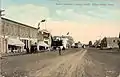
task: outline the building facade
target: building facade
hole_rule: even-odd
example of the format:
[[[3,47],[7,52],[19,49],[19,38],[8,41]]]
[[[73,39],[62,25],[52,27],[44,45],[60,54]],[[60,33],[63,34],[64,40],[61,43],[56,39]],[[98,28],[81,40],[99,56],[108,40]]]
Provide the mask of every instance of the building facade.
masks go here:
[[[74,42],[73,38],[70,36],[55,36],[54,35],[53,40],[57,41],[55,40],[62,40],[62,43],[65,48],[71,48]]]
[[[3,45],[2,40],[3,42],[2,35],[2,28],[1,24],[2,26],[1,20],[1,16],[0,18],[0,53],[3,52]]]
[[[30,49],[31,45],[37,43],[37,39],[41,39],[41,34],[38,34],[38,29],[27,25],[25,24],[20,23],[6,18],[1,18],[1,29],[0,27],[1,33],[0,31],[1,35],[1,43],[2,41],[0,48],[1,46],[1,52],[4,53],[9,51],[11,47],[11,44],[13,44],[17,46],[21,46],[19,47],[23,50],[20,51],[24,51],[27,47],[28,48]],[[15,49],[17,49],[16,46]],[[25,45],[22,45],[23,44]]]
[[[93,45],[95,48],[101,47],[100,46],[101,40],[96,40]]]
[[[110,48],[119,48],[118,43],[120,40],[120,38],[116,37],[107,37],[103,38],[103,40],[101,42],[101,44],[104,44],[101,46],[105,47]]]
[[[38,38],[37,45],[37,49],[38,51],[45,50],[49,50],[51,47],[52,39],[51,38],[51,34],[48,30],[44,29],[40,30],[39,28],[38,32],[40,36],[41,35],[42,36]]]
[[[119,48],[118,43],[119,40],[120,42],[120,38],[116,37],[113,37],[109,38],[108,36],[107,41],[107,47],[110,48]]]
[[[74,40],[72,36],[62,36],[62,38],[66,38],[67,40],[67,48],[71,48],[74,42]]]
[[[49,47],[51,47],[52,39],[51,38],[51,34],[48,30],[44,29],[42,30],[40,30],[40,31],[42,35],[42,39],[45,43],[49,45]]]

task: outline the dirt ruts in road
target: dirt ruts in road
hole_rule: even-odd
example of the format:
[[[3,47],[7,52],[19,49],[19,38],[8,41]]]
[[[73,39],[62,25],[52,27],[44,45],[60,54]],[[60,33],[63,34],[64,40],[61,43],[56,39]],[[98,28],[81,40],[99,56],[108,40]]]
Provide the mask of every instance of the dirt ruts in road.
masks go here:
[[[88,53],[85,55],[84,60],[84,65],[85,63],[84,68],[85,76],[83,77],[118,77],[120,72],[115,68],[117,67],[116,64],[115,64],[116,63],[118,63],[114,60],[118,60],[118,61],[120,60],[116,58],[116,59],[113,58],[117,57],[112,55],[112,58],[111,55],[103,53],[97,52],[97,49],[96,52],[93,52],[89,50],[88,49]],[[115,63],[114,63],[111,62],[113,62],[116,62]],[[112,61],[110,62],[108,61]],[[112,65],[110,64],[114,64]],[[108,62],[110,63],[107,63]]]
[[[10,57],[5,59],[4,64],[4,68],[6,69],[2,70],[5,72],[1,73],[6,77],[41,77],[118,77],[120,76],[119,67],[119,63],[120,57],[115,55],[107,54],[102,52],[98,52],[96,49],[92,50],[88,49],[79,49],[79,51],[77,51],[74,49],[69,51],[68,51],[63,54],[60,56],[58,56],[59,55],[55,52],[48,52],[41,54],[34,54],[18,57]],[[68,52],[70,53],[67,53]],[[57,54],[57,57],[56,55]]]
[[[51,60],[52,63],[45,67],[37,70],[38,71],[32,72],[28,75],[30,75],[30,77],[81,77],[85,75],[83,74],[85,74],[83,70],[84,70],[84,61],[83,63],[84,59],[83,58],[87,51],[88,50],[83,49],[82,50],[73,54],[71,54],[64,56],[59,57],[53,60]]]

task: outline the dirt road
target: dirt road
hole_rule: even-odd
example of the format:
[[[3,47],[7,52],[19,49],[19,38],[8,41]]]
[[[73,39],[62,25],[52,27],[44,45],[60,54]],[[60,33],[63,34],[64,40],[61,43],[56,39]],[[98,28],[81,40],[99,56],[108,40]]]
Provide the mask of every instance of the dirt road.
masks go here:
[[[84,73],[83,69],[85,68],[83,68],[84,62],[83,63],[84,59],[83,60],[85,53],[86,55],[87,50],[83,50],[83,49],[81,50],[80,51],[73,54],[70,54],[66,56],[61,56],[55,59],[51,60],[50,61],[47,65],[44,66],[46,67],[42,67],[42,65],[40,66],[41,68],[36,71],[31,71],[29,74],[30,77],[82,77],[82,74],[84,77]]]
[[[20,56],[9,57],[5,57],[2,62],[2,75],[6,77],[119,77],[120,75],[120,58],[119,53],[106,53],[106,51],[108,52],[109,50],[102,50],[94,49],[88,48],[90,49],[74,49],[63,51],[61,56],[58,55],[58,52],[48,52],[35,54],[31,54]]]

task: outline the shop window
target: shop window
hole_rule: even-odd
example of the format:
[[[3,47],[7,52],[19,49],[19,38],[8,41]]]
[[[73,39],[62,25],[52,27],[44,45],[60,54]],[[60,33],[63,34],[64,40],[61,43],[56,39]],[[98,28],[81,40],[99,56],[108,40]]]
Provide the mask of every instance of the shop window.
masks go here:
[[[117,40],[118,44],[120,41],[118,40]]]
[[[115,40],[112,41],[115,42]]]
[[[48,44],[48,41],[43,41],[47,44]]]
[[[26,40],[27,45],[25,46],[28,47],[28,40]]]
[[[24,49],[26,49],[26,40],[24,40],[24,45],[25,43]]]

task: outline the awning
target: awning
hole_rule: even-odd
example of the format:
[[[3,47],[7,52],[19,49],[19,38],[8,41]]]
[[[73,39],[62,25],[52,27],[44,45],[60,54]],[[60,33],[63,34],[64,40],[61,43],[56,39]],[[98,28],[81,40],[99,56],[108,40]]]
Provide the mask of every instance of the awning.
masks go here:
[[[8,41],[8,45],[20,46],[24,46],[25,44],[21,41],[18,39],[10,39],[9,37]]]
[[[40,46],[49,47],[49,45],[42,41],[37,44]]]
[[[75,46],[74,42],[72,45],[73,46]]]

